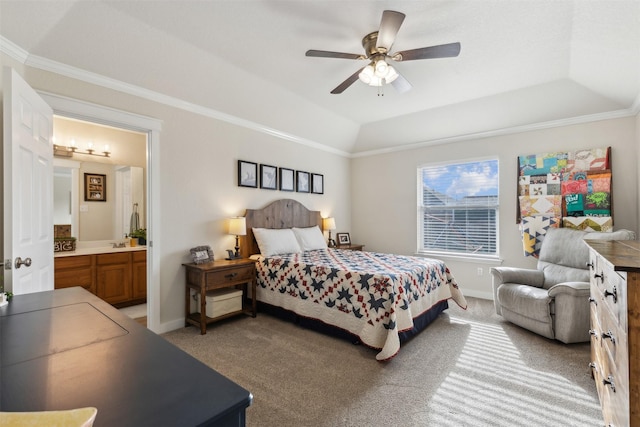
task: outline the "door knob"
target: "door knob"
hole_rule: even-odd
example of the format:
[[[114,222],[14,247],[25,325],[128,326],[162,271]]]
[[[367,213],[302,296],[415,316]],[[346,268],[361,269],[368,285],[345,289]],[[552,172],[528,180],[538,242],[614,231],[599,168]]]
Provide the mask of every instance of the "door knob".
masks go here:
[[[31,258],[27,258],[23,260],[22,259],[21,257],[17,257],[15,261],[15,268],[18,269],[23,265],[27,266],[25,267],[30,267],[32,262]]]

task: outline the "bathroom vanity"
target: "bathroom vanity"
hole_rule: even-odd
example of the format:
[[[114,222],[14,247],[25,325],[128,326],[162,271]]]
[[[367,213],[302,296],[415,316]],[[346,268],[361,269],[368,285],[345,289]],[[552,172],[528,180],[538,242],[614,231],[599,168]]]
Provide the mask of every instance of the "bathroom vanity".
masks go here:
[[[63,252],[55,253],[54,257],[55,271],[54,288],[59,289],[80,286],[118,308],[146,302],[147,277],[146,270],[146,246],[138,247],[110,248],[106,247],[82,248],[72,252]]]

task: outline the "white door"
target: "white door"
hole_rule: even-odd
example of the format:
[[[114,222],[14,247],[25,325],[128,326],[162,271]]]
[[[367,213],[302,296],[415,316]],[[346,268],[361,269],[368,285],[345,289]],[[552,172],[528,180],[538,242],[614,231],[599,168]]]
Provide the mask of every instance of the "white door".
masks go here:
[[[3,71],[4,147],[4,255],[6,264],[4,272],[5,290],[18,294],[22,294],[54,289],[53,228],[53,149],[52,145],[53,119],[53,111],[40,96],[11,68],[5,67]]]

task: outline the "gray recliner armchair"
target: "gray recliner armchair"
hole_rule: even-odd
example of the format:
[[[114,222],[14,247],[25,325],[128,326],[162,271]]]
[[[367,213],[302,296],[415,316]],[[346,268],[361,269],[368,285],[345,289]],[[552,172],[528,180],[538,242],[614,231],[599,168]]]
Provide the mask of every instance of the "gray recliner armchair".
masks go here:
[[[589,259],[589,251],[584,239],[621,240],[635,240],[635,233],[628,230],[620,230],[608,233],[602,232],[588,232],[565,228],[550,228],[546,233],[540,248],[537,269],[530,269],[503,267],[493,267],[491,271],[493,278],[493,294],[496,313],[513,323],[548,338],[570,343],[589,341],[590,307],[588,299],[590,294],[589,271],[586,265]]]

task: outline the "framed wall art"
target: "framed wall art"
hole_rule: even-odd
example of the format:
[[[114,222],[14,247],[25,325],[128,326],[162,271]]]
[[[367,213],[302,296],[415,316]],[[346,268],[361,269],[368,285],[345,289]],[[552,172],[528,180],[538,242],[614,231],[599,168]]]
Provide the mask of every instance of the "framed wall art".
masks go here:
[[[238,160],[238,186],[247,187],[257,188],[258,182],[258,167],[257,163],[242,160]]]
[[[100,174],[84,173],[84,201],[95,201],[106,202],[106,175]]]
[[[295,170],[279,167],[279,173],[280,191],[288,191],[292,192],[295,190],[294,171]]]
[[[317,174],[313,173],[312,175],[311,173],[311,192],[315,194],[323,194],[324,190],[324,184],[323,175],[321,174]]]
[[[302,192],[309,193],[310,191],[310,176],[309,172],[300,171],[296,171],[296,186],[297,192]]]
[[[260,164],[260,188],[266,189],[277,190],[277,167],[263,164]]]

